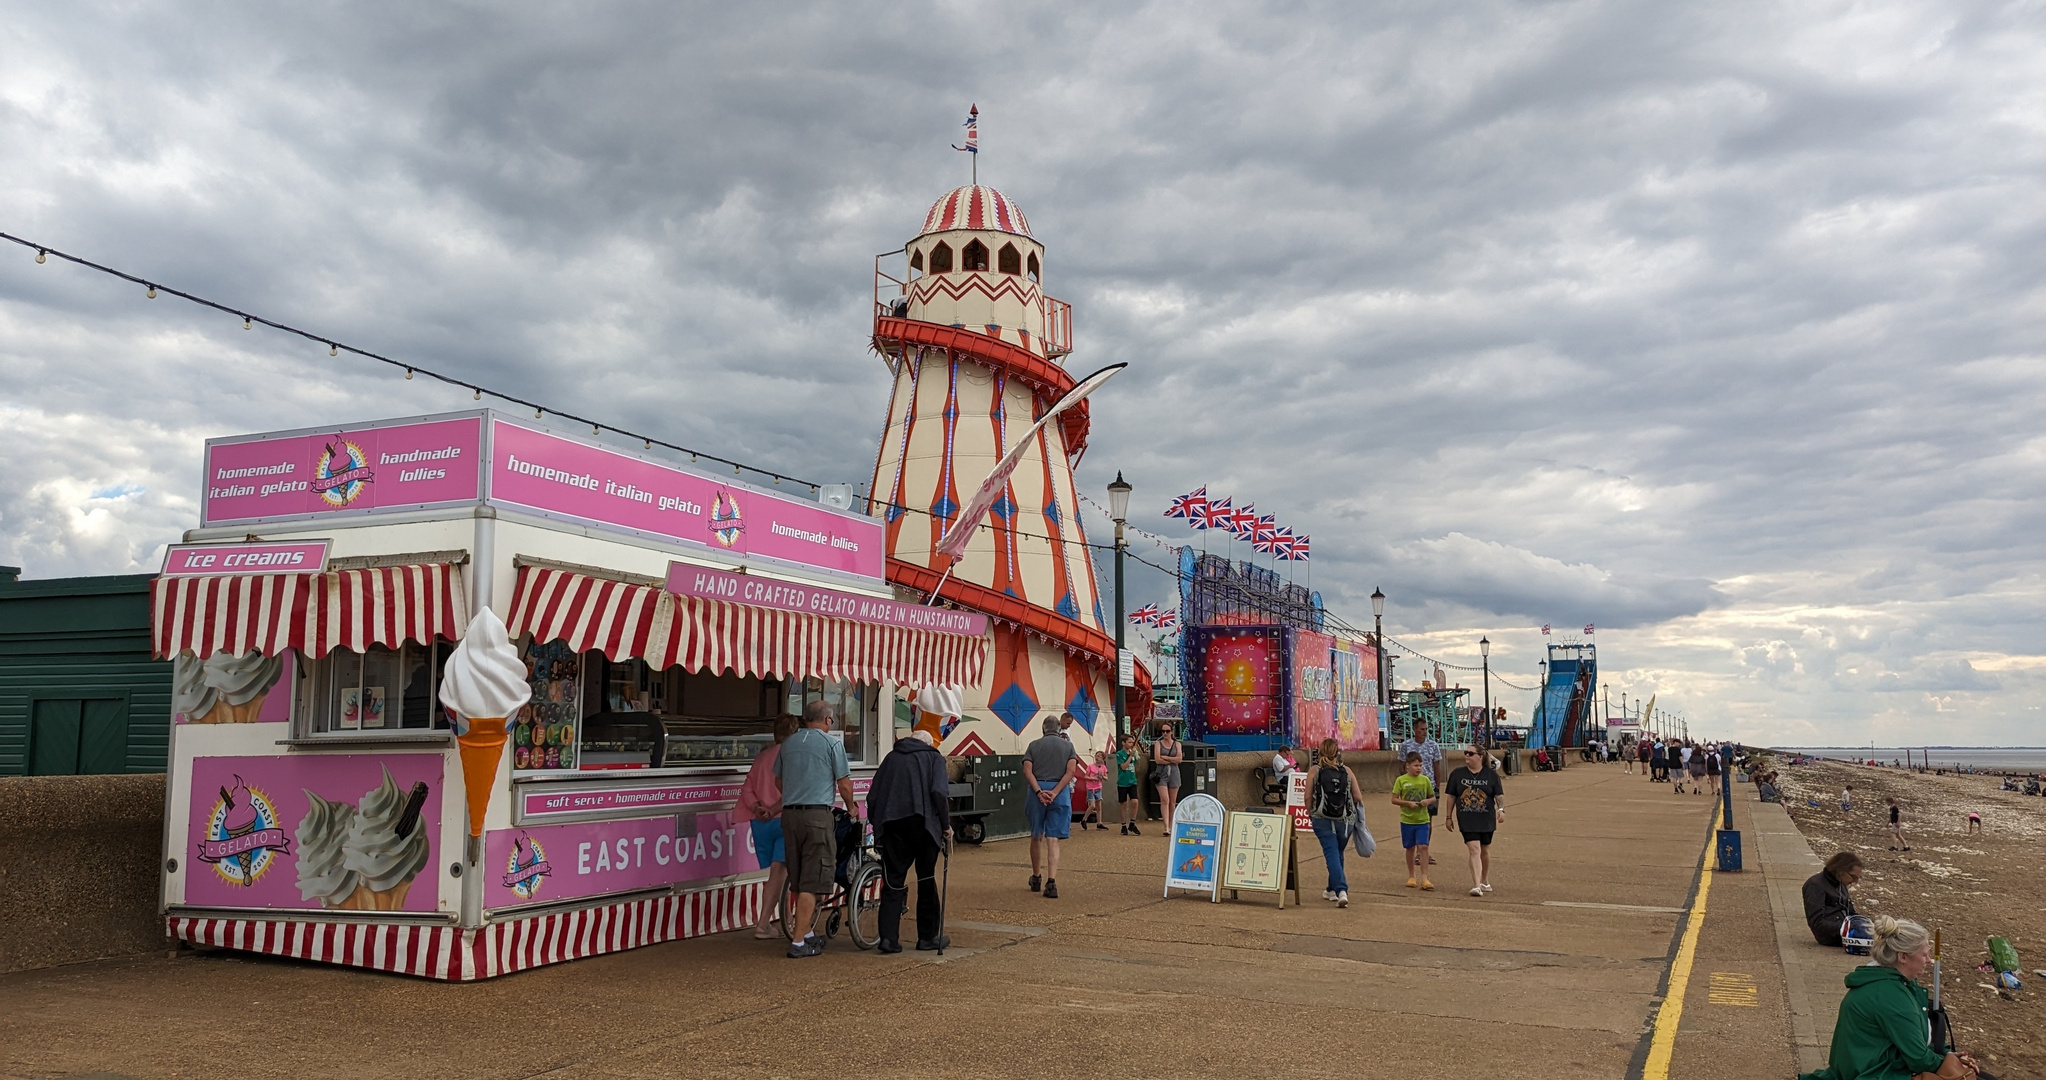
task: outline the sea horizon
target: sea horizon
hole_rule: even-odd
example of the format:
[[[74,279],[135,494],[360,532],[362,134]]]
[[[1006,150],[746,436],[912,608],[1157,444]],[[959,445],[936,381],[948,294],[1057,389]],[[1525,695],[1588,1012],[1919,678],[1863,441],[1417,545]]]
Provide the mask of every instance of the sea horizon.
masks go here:
[[[1888,746],[1771,746],[1773,750],[1824,758],[1863,761],[1872,759],[1885,764],[1895,761],[1901,764],[1908,754],[1913,761],[1923,763],[1929,755],[1931,765],[1936,768],[1965,767],[1979,769],[2031,772],[2046,771],[2046,746],[1963,746],[1932,744],[1922,744],[1908,747]]]

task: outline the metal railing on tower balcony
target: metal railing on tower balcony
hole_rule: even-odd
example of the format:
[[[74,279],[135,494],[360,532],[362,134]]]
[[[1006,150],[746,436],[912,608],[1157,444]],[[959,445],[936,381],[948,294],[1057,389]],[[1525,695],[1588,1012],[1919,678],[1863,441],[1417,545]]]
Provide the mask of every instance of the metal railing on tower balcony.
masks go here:
[[[1044,338],[1047,354],[1054,359],[1061,358],[1072,352],[1072,309],[1070,304],[1046,295],[1042,297],[1044,320]]]

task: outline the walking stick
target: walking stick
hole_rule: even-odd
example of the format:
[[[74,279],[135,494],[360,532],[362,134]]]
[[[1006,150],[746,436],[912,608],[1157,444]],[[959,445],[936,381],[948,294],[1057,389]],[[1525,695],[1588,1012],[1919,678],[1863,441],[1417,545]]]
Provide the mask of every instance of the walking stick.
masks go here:
[[[938,957],[943,958],[948,938],[945,932],[945,916],[949,885],[949,852],[951,844],[951,837],[947,836],[941,849],[943,857],[943,868],[941,872],[941,896],[939,906],[940,929],[938,937]]]

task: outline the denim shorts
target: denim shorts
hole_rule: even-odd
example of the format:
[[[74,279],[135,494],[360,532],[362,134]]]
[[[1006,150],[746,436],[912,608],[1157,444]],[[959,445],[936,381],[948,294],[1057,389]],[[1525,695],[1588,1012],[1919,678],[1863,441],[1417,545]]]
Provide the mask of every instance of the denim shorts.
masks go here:
[[[1431,827],[1430,823],[1410,824],[1401,822],[1401,839],[1403,848],[1412,848],[1430,844]]]
[[[754,820],[749,824],[754,848],[760,868],[765,869],[776,863],[786,863],[785,848],[780,818],[767,821]]]
[[[1049,806],[1033,794],[1024,800],[1030,832],[1033,837],[1044,836],[1061,839],[1069,838],[1071,829],[1071,788],[1061,791]],[[1048,791],[1057,786],[1058,781],[1038,781],[1040,790]]]

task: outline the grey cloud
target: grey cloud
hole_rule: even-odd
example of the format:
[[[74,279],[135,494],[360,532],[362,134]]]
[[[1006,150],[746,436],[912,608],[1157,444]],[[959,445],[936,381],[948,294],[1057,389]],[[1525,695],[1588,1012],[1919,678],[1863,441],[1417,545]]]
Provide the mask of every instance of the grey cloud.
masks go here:
[[[2026,8],[1540,5],[810,6],[360,7],[331,3],[252,11],[1,3],[0,225],[405,358],[810,478],[863,480],[888,387],[866,345],[873,253],[898,246],[967,167],[948,147],[968,100],[984,108],[982,175],[1021,203],[1048,247],[1047,288],[1077,305],[1078,367],[1127,359],[1133,367],[1100,397],[1081,484],[1095,491],[1120,468],[1139,486],[1139,526],[1185,540],[1156,510],[1203,481],[1252,500],[1315,537],[1311,581],[1356,622],[1382,584],[1397,632],[1493,640],[1531,670],[1539,622],[1600,624],[1615,685],[1689,695],[1691,714],[1732,725],[1913,724],[1930,708],[1851,672],[1882,672],[1973,703],[1957,721],[1990,735],[2027,723],[2018,668],[2042,649],[2038,414],[2046,398],[2037,327],[2046,221],[2036,110],[2046,38]],[[234,432],[468,407],[468,400],[63,268],[0,252],[0,558],[42,574],[133,569],[190,522],[200,439]],[[1167,579],[1142,569],[1137,600],[1169,600]],[[1979,681],[1936,667],[1960,656]]]

